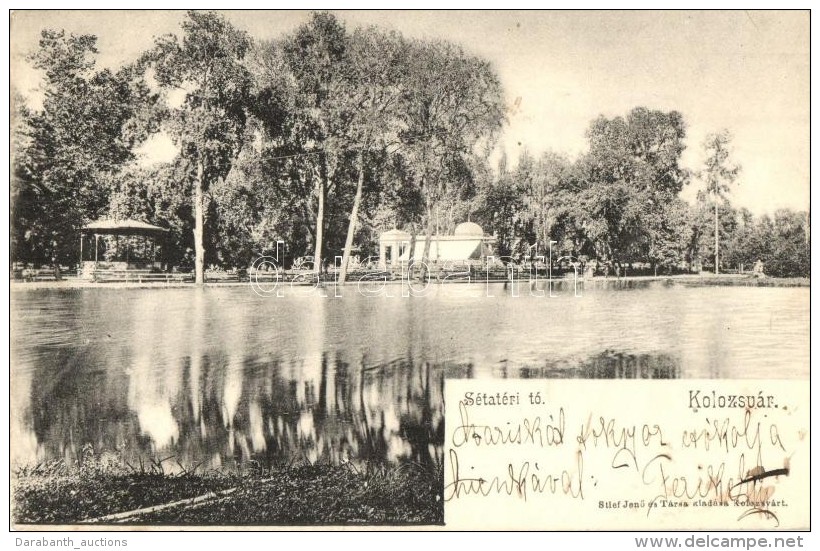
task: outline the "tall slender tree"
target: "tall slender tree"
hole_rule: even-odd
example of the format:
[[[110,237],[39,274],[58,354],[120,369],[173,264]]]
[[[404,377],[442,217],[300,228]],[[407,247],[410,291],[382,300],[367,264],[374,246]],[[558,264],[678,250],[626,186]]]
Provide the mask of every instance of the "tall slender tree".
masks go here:
[[[316,212],[314,252],[314,271],[319,274],[323,261],[328,196],[339,182],[337,177],[346,161],[346,122],[349,112],[346,104],[344,67],[348,66],[348,35],[346,29],[332,13],[314,13],[309,21],[281,43],[281,51],[285,67],[291,76],[293,85],[294,137],[298,137],[300,152],[307,154],[316,176]]]
[[[731,134],[725,129],[708,135],[703,144],[706,155],[705,168],[700,172],[701,179],[705,182],[707,194],[712,198],[714,211],[714,250],[715,274],[719,273],[720,266],[719,257],[720,228],[719,219],[719,205],[721,200],[728,201],[727,196],[740,171],[740,166],[732,163],[729,159],[730,154],[729,147],[731,140]]]
[[[382,33],[373,28],[356,30],[350,38],[345,98],[350,105],[347,110],[350,114],[348,130],[349,146],[356,150],[356,189],[348,226],[339,278],[339,282],[344,283],[347,276],[352,247],[357,225],[362,199],[366,165],[369,155],[376,150],[386,148],[389,144],[398,142],[395,134],[397,109],[402,89],[407,50],[405,41],[396,33]]]
[[[227,176],[245,141],[246,113],[251,87],[251,75],[242,62],[251,44],[250,39],[246,33],[235,28],[222,16],[215,13],[190,11],[182,24],[183,36],[170,35],[158,38],[155,47],[146,56],[153,66],[156,80],[163,88],[180,90],[186,94],[181,106],[169,109],[168,130],[180,148],[180,154],[189,164],[193,182],[195,272],[197,285],[204,283],[205,245],[204,237],[206,224],[207,196],[211,184]]]

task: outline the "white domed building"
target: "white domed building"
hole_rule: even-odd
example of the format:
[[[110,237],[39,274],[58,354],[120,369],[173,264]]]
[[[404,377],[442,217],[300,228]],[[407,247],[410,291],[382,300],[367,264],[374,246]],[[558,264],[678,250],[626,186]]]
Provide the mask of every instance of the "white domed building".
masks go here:
[[[455,228],[453,235],[433,235],[430,244],[429,259],[430,263],[443,262],[481,261],[486,257],[492,255],[492,247],[496,240],[494,236],[486,236],[480,225],[470,221],[459,223]],[[404,262],[408,262],[410,257],[410,234],[401,230],[394,229],[383,233],[380,237],[380,265],[383,269],[397,266]],[[424,251],[426,237],[423,233],[417,236],[415,248],[414,260],[421,261]]]

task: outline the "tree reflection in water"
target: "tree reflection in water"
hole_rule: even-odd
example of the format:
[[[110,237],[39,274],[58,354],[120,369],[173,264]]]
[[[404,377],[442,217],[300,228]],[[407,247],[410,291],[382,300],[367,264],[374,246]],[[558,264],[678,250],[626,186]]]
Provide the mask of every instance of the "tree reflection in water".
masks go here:
[[[471,377],[473,365],[439,365],[407,358],[370,366],[364,358],[354,369],[338,354],[322,353],[317,380],[302,375],[311,371],[285,366],[279,359],[237,358],[218,353],[195,358],[188,357],[153,371],[143,358],[136,357],[125,392],[117,392],[105,370],[84,371],[68,361],[62,378],[55,379],[44,366],[34,370],[32,389],[32,417],[34,433],[46,456],[76,459],[83,444],[90,443],[98,450],[119,450],[127,460],[173,456],[174,461],[164,466],[172,471],[176,464],[235,469],[247,464],[268,467],[301,460],[385,464],[409,460],[430,467],[441,464],[444,435],[443,396],[444,377]],[[638,378],[678,378],[680,367],[670,356],[629,355],[607,351],[571,368],[556,365],[518,368],[517,377]]]
[[[495,297],[473,298],[464,287],[440,287],[429,297],[381,299],[297,297],[265,301],[241,288],[138,290],[35,291],[16,297],[12,305],[11,464],[30,464],[51,459],[78,460],[84,447],[117,452],[134,466],[147,459],[167,458],[164,469],[192,468],[265,468],[292,462],[414,463],[441,466],[444,437],[443,391],[445,378],[501,378],[657,379],[721,377],[759,377],[769,365],[766,354],[776,349],[785,360],[784,373],[801,377],[798,367],[807,365],[808,309],[804,290],[720,289],[649,287],[630,289],[587,289],[583,300],[563,295],[553,301],[529,297],[513,298],[494,288]]]

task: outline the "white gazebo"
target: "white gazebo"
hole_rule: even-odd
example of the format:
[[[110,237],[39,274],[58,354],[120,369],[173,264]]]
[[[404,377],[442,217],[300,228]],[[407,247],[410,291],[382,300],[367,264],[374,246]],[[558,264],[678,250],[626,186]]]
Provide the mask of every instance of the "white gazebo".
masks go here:
[[[94,273],[99,270],[115,270],[126,271],[131,270],[148,271],[162,268],[162,263],[157,261],[156,246],[157,240],[164,237],[170,230],[136,220],[100,220],[88,224],[82,228],[80,238],[80,276],[86,278],[93,278]],[[112,258],[101,259],[99,253],[101,236],[114,236],[114,249],[111,253]],[[138,238],[143,245],[139,256],[132,255],[132,245],[126,242],[124,247],[120,247],[120,237],[127,239]],[[93,237],[93,254],[84,247],[84,240]]]

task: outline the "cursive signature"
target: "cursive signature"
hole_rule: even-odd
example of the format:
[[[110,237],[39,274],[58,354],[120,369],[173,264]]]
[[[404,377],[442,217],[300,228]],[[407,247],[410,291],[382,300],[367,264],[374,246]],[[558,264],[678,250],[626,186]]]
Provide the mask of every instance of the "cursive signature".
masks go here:
[[[525,461],[519,464],[508,463],[504,474],[486,477],[480,476],[465,477],[461,472],[458,454],[455,449],[449,449],[451,482],[444,486],[444,502],[468,495],[476,495],[486,497],[492,495],[505,495],[517,497],[525,501],[530,493],[567,495],[572,498],[584,499],[583,480],[583,457],[580,452],[576,454],[576,463],[573,469],[560,469],[555,472],[546,472],[536,463]]]
[[[452,431],[452,443],[453,447],[459,447],[472,443],[476,446],[494,446],[511,444],[520,445],[532,445],[540,447],[563,445],[566,426],[564,408],[559,408],[556,421],[550,414],[550,421],[546,421],[539,415],[524,419],[516,423],[507,423],[503,425],[478,425],[470,422],[469,413],[464,401],[459,401],[460,424]]]

